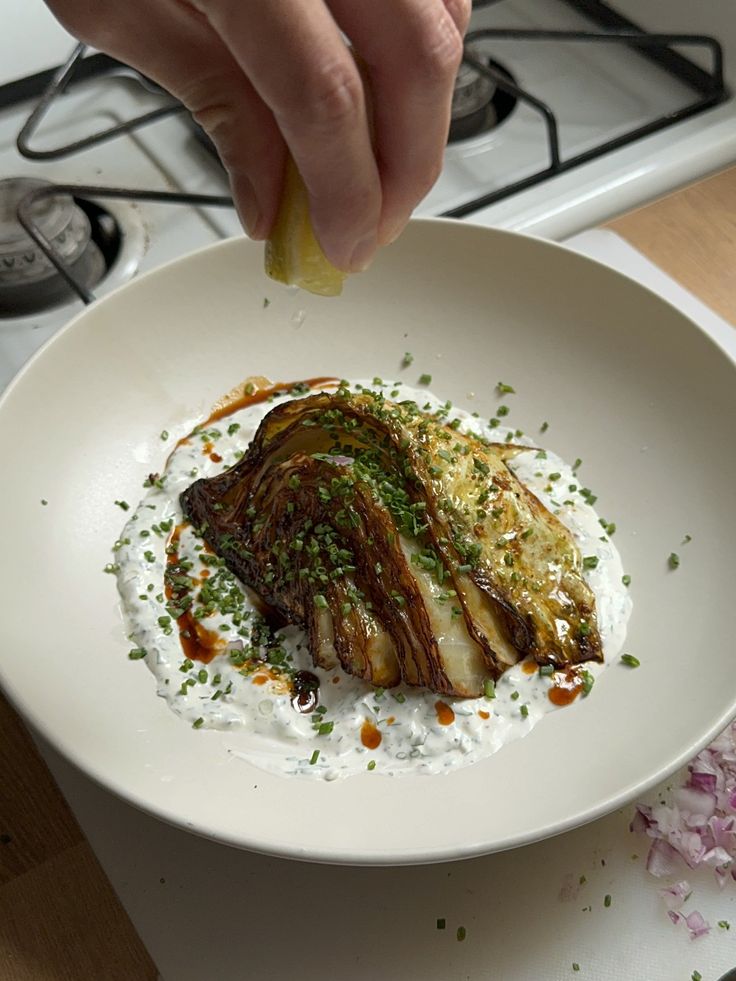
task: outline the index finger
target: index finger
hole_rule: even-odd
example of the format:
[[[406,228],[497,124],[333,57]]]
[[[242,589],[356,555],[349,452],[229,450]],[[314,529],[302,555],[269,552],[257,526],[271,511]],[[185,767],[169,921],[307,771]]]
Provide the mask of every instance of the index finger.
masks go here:
[[[198,0],[198,4],[225,42],[259,94],[272,111],[307,188],[313,227],[327,257],[340,268],[351,270],[363,269],[375,251],[382,203],[380,180],[370,138],[365,95],[360,74],[332,16],[323,2],[243,0],[237,3],[226,0]]]

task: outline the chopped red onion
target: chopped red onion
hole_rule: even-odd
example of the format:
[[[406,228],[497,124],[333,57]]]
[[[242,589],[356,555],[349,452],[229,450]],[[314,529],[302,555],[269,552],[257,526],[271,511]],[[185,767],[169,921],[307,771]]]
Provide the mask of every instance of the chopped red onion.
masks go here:
[[[672,875],[684,864],[690,868],[712,867],[717,882],[723,887],[729,875],[736,880],[736,722],[734,722],[689,764],[687,777],[683,785],[672,793],[670,804],[638,805],[630,825],[632,831],[645,834],[652,840],[646,866],[649,872],[658,877]],[[678,912],[690,887],[683,881],[660,891],[673,924],[683,923],[694,940],[711,929],[698,911],[684,915]]]
[[[693,911],[684,918],[686,926],[690,932],[691,939],[695,939],[708,933],[711,930],[709,925],[698,911]]]
[[[689,884],[685,879],[671,886],[660,889],[659,892],[669,912],[679,911],[691,892],[691,888]]]

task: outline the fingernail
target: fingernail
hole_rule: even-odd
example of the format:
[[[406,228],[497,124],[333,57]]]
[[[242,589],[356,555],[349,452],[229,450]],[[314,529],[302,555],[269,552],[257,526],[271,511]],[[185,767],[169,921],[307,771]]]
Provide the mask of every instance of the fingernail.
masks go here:
[[[252,184],[246,177],[239,175],[234,181],[233,191],[236,199],[238,213],[248,235],[255,240],[262,237],[261,231],[262,217],[255,193]]]
[[[351,256],[349,266],[351,272],[363,272],[369,267],[374,257],[378,244],[376,233],[372,233],[359,241]]]
[[[393,244],[401,234],[406,226],[408,219],[402,219],[401,221],[395,224],[386,230],[381,232],[380,239],[380,245],[384,246]]]

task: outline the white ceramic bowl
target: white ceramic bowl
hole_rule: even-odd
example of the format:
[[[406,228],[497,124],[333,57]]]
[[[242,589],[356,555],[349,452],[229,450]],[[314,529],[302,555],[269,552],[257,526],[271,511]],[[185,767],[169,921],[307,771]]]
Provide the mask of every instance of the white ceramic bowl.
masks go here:
[[[629,801],[685,762],[736,713],[736,682],[733,669],[733,600],[736,372],[732,363],[694,324],[649,291],[607,268],[549,243],[464,223],[416,221],[365,275],[349,280],[343,298],[327,300],[284,290],[262,274],[262,247],[236,239],[186,257],[129,284],[83,312],[33,359],[0,400],[2,588],[1,683],[28,720],[73,762],[116,794],[172,823],[238,846],[295,858],[369,864],[429,862],[482,854],[562,832]],[[512,422],[533,434],[548,420],[544,443],[569,460],[582,457],[584,481],[598,494],[598,511],[618,526],[616,541],[632,579],[634,610],[626,649],[642,660],[638,671],[612,665],[589,698],[543,720],[528,736],[477,765],[444,776],[391,779],[376,772],[332,783],[283,778],[265,773],[223,752],[222,733],[190,729],[156,697],[153,677],[142,664],[129,662],[113,577],[101,574],[125,519],[114,499],[139,500],[142,478],[163,465],[162,429],[183,436],[220,395],[249,374],[289,381],[318,375],[398,377],[404,351],[415,356],[405,381],[431,372],[434,392],[488,416],[497,403],[493,389],[500,378],[515,385]],[[679,570],[669,571],[666,558],[674,550],[682,556]]]

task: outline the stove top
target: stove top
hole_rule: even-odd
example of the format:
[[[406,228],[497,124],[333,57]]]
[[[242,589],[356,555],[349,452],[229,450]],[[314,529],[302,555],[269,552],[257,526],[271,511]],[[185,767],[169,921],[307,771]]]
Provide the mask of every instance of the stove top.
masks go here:
[[[642,32],[601,0],[479,0],[476,4],[455,95],[453,124],[441,178],[416,211],[421,215],[451,215],[524,228],[524,207],[536,192],[536,213],[563,208],[574,211],[574,193],[554,191],[591,160],[608,175],[640,171],[646,136],[669,126],[668,147],[695,126],[715,134],[719,104],[728,97],[720,72],[718,44],[692,35],[685,46],[671,47],[671,37]],[[227,178],[211,148],[168,95],[136,73],[99,53],[80,57],[64,72],[41,72],[0,87],[0,197],[5,177],[84,187],[68,191],[82,208],[81,224],[92,215],[113,238],[114,247],[103,254],[104,276],[98,283],[99,267],[72,291],[67,286],[49,301],[58,305],[35,312],[21,305],[3,305],[0,275],[0,390],[35,348],[80,309],[80,302],[101,296],[137,274],[215,240],[241,232],[228,200]],[[27,263],[58,259],[29,212],[27,225],[37,241],[27,239]],[[29,122],[29,113],[54,78],[58,92],[48,90]],[[94,188],[117,188],[113,197]],[[719,152],[725,153],[726,139],[718,139]],[[542,219],[533,230],[545,232]],[[612,211],[615,193],[607,193]],[[131,124],[142,116],[147,125]]]

